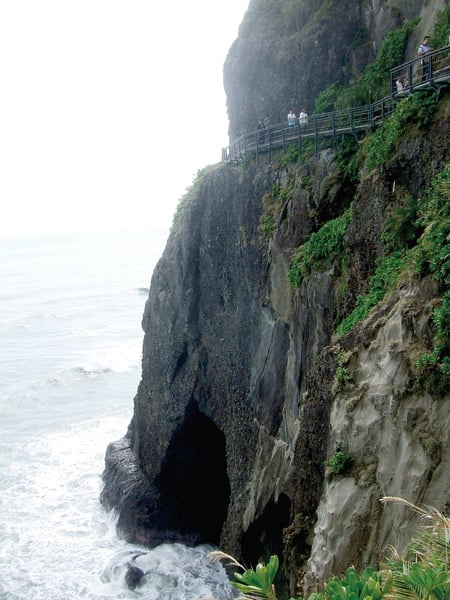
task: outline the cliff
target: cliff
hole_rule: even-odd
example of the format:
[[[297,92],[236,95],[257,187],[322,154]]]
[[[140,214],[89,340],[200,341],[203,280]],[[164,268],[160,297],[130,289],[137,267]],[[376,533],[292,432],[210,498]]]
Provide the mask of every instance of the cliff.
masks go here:
[[[204,169],[180,206],[164,253],[155,269],[143,319],[144,339],[141,380],[128,433],[107,449],[103,503],[119,511],[118,529],[127,539],[150,545],[176,539],[190,543],[212,542],[251,563],[274,552],[282,558],[291,594],[303,576],[307,589],[352,563],[357,567],[379,562],[387,542],[403,548],[411,532],[411,514],[378,503],[383,495],[402,496],[415,503],[429,503],[444,511],[450,504],[450,396],[448,387],[427,385],[417,373],[416,359],[433,349],[433,312],[442,300],[442,286],[428,273],[418,274],[408,269],[366,316],[339,336],[336,328],[353,309],[358,297],[367,293],[379,259],[387,254],[383,238],[388,220],[407,197],[424,198],[449,161],[449,103],[445,92],[430,120],[421,128],[415,127],[392,147],[388,158],[373,169],[357,143],[357,177],[331,143],[315,156],[305,149],[261,164],[218,165]],[[356,61],[344,49],[362,27],[373,50],[377,45],[371,29],[397,25],[387,2],[379,12],[375,3],[279,2],[253,0],[225,66],[231,134],[254,128],[254,116],[270,107],[285,111],[285,98],[302,96],[310,101],[332,75]],[[313,233],[346,214],[345,252],[310,265],[296,286],[290,282],[293,258]],[[319,28],[323,35],[339,28],[339,37],[317,51],[317,66],[299,74],[292,53],[305,57]],[[333,472],[325,463],[339,452],[350,458],[342,472]],[[295,12],[295,19],[281,20],[280,6]],[[264,91],[264,102],[254,84],[257,79]],[[245,48],[259,59],[243,58]],[[429,3],[426,10],[436,10],[440,3]],[[320,70],[322,83],[313,77]],[[403,3],[413,11],[413,2]]]

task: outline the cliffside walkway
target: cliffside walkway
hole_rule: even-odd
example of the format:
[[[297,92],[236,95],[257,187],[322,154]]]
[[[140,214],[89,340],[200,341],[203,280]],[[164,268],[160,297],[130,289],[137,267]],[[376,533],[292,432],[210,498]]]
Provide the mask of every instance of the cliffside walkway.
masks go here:
[[[369,105],[309,116],[307,124],[288,126],[286,121],[242,135],[235,140],[226,148],[222,148],[222,161],[230,163],[239,163],[251,156],[256,156],[257,161],[259,153],[268,154],[281,149],[285,151],[292,144],[301,144],[304,139],[314,138],[316,151],[319,138],[329,136],[351,135],[356,136],[361,132],[373,129],[393,113],[397,101],[413,93],[432,89],[439,90],[443,87],[450,85],[450,46],[446,46],[427,55],[429,63],[424,73],[420,57],[394,68],[390,72],[390,81],[391,95]],[[401,77],[407,82],[402,91],[398,90],[396,82]]]

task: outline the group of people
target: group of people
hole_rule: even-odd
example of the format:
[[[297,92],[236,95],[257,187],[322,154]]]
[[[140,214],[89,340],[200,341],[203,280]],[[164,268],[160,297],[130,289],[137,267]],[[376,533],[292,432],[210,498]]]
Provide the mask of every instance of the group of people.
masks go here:
[[[308,115],[305,107],[302,107],[298,117],[292,109],[288,112],[287,119],[288,125],[289,127],[294,126],[298,124],[300,129],[304,129],[308,124]],[[264,119],[259,119],[257,124],[258,138],[258,143],[264,143],[267,138],[267,132],[270,128],[271,122],[270,118],[267,114]]]
[[[418,54],[421,59],[422,73],[422,82],[427,81],[430,76],[430,58],[426,55],[434,50],[430,43],[430,36],[424,36],[423,42],[418,47]],[[308,124],[308,115],[305,107],[302,107],[298,117],[292,108],[287,115],[287,122],[289,127],[299,125],[300,129],[304,129]],[[262,142],[266,139],[266,132],[270,126],[270,119],[267,114],[265,118],[258,121],[257,127],[259,134],[259,141]],[[408,79],[404,76],[400,76],[395,81],[397,92],[399,93],[408,89],[409,85]]]
[[[424,82],[428,80],[431,74],[430,67],[430,57],[427,55],[434,50],[430,43],[430,36],[426,35],[423,39],[422,43],[419,46],[417,52],[418,55],[421,59],[421,64],[422,70],[421,81]],[[409,85],[408,79],[404,76],[399,76],[395,81],[396,88],[398,93],[402,92],[408,89]]]
[[[302,107],[298,117],[292,109],[288,112],[287,118],[288,126],[294,126],[298,123],[301,129],[306,127],[308,123],[308,115],[305,107]]]

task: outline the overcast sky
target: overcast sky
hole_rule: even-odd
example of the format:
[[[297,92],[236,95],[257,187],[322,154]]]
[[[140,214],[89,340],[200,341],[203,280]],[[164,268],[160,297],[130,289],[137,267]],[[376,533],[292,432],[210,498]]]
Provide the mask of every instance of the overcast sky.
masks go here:
[[[127,228],[169,228],[177,202],[200,167],[220,161],[221,147],[227,145],[227,120],[222,70],[227,51],[236,37],[249,0],[171,0],[0,0],[0,74],[2,91],[0,95],[0,199],[1,205],[0,236]]]

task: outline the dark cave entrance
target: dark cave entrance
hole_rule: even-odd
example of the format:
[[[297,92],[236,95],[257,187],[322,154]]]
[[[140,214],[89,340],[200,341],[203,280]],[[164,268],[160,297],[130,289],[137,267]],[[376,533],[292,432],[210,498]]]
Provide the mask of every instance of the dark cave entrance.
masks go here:
[[[197,403],[193,401],[187,407],[183,423],[176,430],[169,445],[159,476],[155,482],[160,492],[157,521],[160,530],[166,529],[178,535],[183,542],[196,544],[207,543],[219,544],[222,527],[227,515],[230,493],[230,488],[226,466],[225,437],[209,418],[199,411]]]
[[[283,554],[283,546],[282,537],[283,529],[289,525],[291,503],[289,498],[284,494],[279,495],[277,502],[271,501],[266,507],[262,515],[252,523],[244,534],[242,542],[242,558],[245,565],[255,566],[261,558],[266,563],[272,554],[277,554],[281,562]]]

